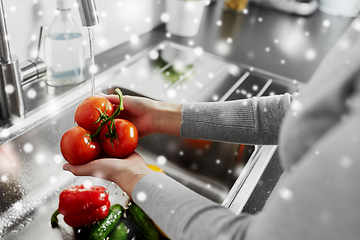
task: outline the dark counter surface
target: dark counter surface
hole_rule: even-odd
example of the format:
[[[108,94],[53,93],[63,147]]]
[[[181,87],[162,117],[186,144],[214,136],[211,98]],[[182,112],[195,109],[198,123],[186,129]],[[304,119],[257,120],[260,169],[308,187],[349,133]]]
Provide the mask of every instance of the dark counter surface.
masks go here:
[[[206,52],[212,53],[231,61],[245,64],[303,82],[307,82],[319,65],[321,61],[334,44],[344,32],[353,20],[353,18],[339,18],[319,12],[306,17],[293,15],[251,5],[247,14],[236,13],[223,10],[222,1],[215,1],[206,7],[198,35],[194,37],[180,37],[173,35],[168,35],[164,24],[141,36],[140,41],[136,46],[126,42],[118,47],[123,47],[127,45],[124,55],[133,50],[134,53],[145,46],[157,43],[165,39],[178,43],[195,47],[200,46]]]

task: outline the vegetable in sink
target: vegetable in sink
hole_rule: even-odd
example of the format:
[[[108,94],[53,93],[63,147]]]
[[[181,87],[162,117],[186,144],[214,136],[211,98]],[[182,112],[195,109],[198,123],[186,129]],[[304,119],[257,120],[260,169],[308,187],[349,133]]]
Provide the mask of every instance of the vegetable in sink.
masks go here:
[[[98,186],[85,187],[84,185],[80,185],[67,188],[60,193],[59,200],[59,207],[54,213],[51,218],[51,224],[54,228],[58,225],[58,221],[57,216],[60,214],[64,215],[64,221],[70,226],[74,228],[93,223],[99,220],[103,219],[108,215],[110,206],[109,194],[104,187]]]

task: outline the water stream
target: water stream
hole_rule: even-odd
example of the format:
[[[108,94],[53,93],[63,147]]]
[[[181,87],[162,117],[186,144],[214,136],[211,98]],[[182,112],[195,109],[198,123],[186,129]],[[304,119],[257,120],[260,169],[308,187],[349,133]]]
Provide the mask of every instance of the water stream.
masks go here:
[[[91,92],[93,97],[95,94],[95,72],[96,66],[95,68],[94,51],[94,45],[93,47],[94,35],[93,29],[92,27],[88,27],[89,46],[90,48],[90,64],[89,71],[91,74]]]

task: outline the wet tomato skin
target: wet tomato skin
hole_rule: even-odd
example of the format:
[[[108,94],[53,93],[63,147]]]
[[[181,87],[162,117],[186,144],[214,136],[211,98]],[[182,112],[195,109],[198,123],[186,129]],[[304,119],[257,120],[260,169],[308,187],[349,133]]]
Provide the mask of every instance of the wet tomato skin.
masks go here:
[[[71,128],[64,133],[61,139],[60,144],[60,149],[62,154],[66,161],[73,165],[79,165],[84,164],[98,158],[101,153],[101,146],[99,142],[93,140],[89,141],[91,136],[89,136],[90,132],[81,127],[77,126]]]
[[[76,110],[75,113],[75,122],[80,126],[89,131],[94,132],[98,129],[101,123],[101,121],[94,123],[99,119],[100,115],[100,114],[99,110],[110,116],[114,113],[114,109],[112,103],[102,96],[94,95],[96,96],[91,96],[85,99],[78,105]]]
[[[138,142],[138,131],[136,127],[130,122],[126,120],[122,119],[115,119],[114,122],[116,130],[117,137],[112,140],[110,137],[105,136],[109,130],[109,123],[105,124],[102,129],[100,133],[100,140],[102,149],[105,153],[107,155],[111,157],[123,158],[133,153],[137,146]]]

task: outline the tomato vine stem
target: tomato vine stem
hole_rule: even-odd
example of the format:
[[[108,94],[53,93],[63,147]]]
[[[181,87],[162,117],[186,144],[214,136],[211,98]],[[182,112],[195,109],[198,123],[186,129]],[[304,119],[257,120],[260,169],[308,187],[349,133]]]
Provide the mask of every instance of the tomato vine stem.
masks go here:
[[[91,135],[90,136],[91,140],[92,139],[97,136],[100,132],[102,128],[106,123],[110,121],[113,122],[114,118],[119,115],[121,111],[122,110],[124,109],[123,104],[123,95],[120,89],[118,88],[117,88],[114,90],[117,95],[118,95],[119,99],[119,105],[113,114],[109,117],[105,117],[105,118],[101,123],[99,127],[95,133]]]

